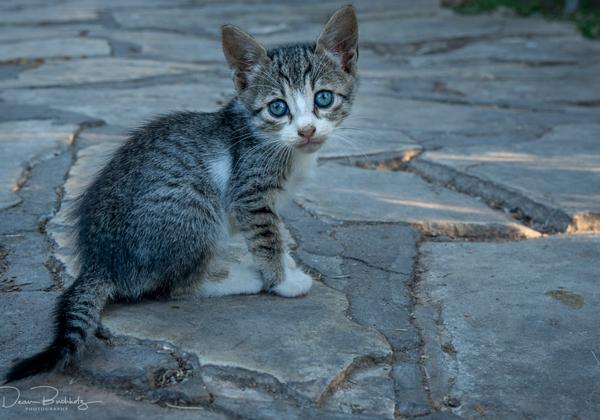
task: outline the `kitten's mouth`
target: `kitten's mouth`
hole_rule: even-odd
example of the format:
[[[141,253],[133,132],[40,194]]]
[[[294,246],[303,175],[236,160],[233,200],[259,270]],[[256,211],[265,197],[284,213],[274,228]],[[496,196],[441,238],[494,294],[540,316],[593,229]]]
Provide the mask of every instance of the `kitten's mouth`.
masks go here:
[[[303,138],[298,140],[296,144],[296,148],[302,151],[307,153],[311,153],[317,151],[322,146],[325,141],[325,138],[315,138],[307,139]]]

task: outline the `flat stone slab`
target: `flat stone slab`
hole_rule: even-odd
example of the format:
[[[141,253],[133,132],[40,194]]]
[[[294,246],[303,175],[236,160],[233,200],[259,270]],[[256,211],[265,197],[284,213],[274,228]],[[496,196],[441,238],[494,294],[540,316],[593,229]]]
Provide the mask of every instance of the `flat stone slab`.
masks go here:
[[[148,401],[137,401],[132,398],[117,395],[112,391],[102,387],[79,383],[71,378],[65,376],[51,377],[51,382],[41,380],[37,378],[19,383],[21,401],[26,400],[38,402],[34,407],[15,404],[16,391],[12,389],[0,389],[0,398],[4,398],[6,408],[2,408],[4,415],[13,420],[30,419],[35,416],[50,420],[74,420],[84,418],[91,420],[103,420],[107,418],[126,419],[146,418],[164,420],[172,419],[190,420],[200,418],[210,420],[226,420],[227,416],[196,406],[171,404],[165,407],[161,407]],[[45,397],[46,406],[40,405]]]
[[[96,19],[98,15],[94,8],[89,6],[85,6],[79,3],[68,3],[60,5],[52,5],[46,6],[39,4],[34,7],[4,10],[0,14],[0,23],[13,25],[67,22],[72,22],[92,20]]]
[[[3,92],[0,96],[7,100],[25,104],[47,105],[57,109],[83,114],[95,119],[101,119],[109,124],[129,128],[139,126],[146,120],[156,115],[179,110],[214,111],[219,107],[218,102],[223,101],[227,94],[231,95],[233,89],[231,81],[227,79],[207,76],[204,83],[164,84],[131,88],[77,89],[69,89],[51,88],[40,90],[14,89]]]
[[[65,149],[70,141],[70,135],[78,128],[74,124],[57,124],[50,120],[26,120],[0,123],[0,154],[3,158],[0,167],[0,209],[9,207],[19,203],[20,199],[15,193],[26,179],[28,169],[40,161],[48,158]]]
[[[395,402],[393,398],[393,382],[390,376],[391,367],[387,366],[376,366],[359,371],[347,378],[347,383],[339,387],[333,395],[329,398],[325,407],[349,415],[359,412],[365,412],[383,418],[394,419]]]
[[[216,299],[192,299],[164,302],[148,302],[132,305],[115,305],[105,312],[102,323],[114,333],[130,335],[140,338],[167,341],[186,351],[196,354],[203,365],[231,366],[268,374],[314,400],[318,400],[336,378],[364,358],[382,359],[391,356],[391,350],[381,335],[374,330],[352,323],[345,314],[349,304],[343,294],[320,284],[316,283],[310,293],[304,298],[287,299],[265,295],[220,298]]]
[[[9,368],[15,360],[26,355],[31,355],[50,343],[52,338],[50,333],[53,327],[52,319],[48,316],[52,311],[57,293],[44,291],[23,292],[19,293],[3,291],[0,295],[0,304],[2,308],[3,321],[0,325],[0,375],[3,379]],[[0,388],[0,400],[2,396]]]
[[[54,86],[104,82],[113,82],[135,80],[164,75],[177,75],[186,73],[199,72],[211,69],[206,65],[149,60],[139,60],[112,57],[100,58],[77,59],[65,61],[53,61],[32,69],[21,72],[16,79],[0,80],[0,87],[4,88],[17,87],[50,87]]]
[[[365,131],[372,128],[401,130],[416,143],[431,149],[443,147],[476,146],[487,144],[499,144],[518,143],[527,140],[535,140],[557,125],[588,124],[599,116],[594,108],[565,109],[560,111],[537,112],[524,109],[508,109],[491,106],[474,106],[468,103],[454,103],[456,98],[438,98],[427,95],[438,94],[435,89],[445,86],[436,82],[435,78],[417,83],[410,79],[405,81],[394,80],[380,86],[371,83],[364,89],[359,91],[352,116],[353,126]]]
[[[539,237],[539,233],[520,224],[504,214],[491,209],[481,202],[471,197],[429,184],[415,174],[404,172],[387,172],[362,169],[330,163],[326,163],[320,166],[315,177],[309,183],[306,189],[298,194],[296,200],[300,205],[312,213],[346,221],[391,222],[406,223],[417,227],[427,234],[436,236],[488,238],[496,237],[509,238]]]
[[[418,289],[417,321],[422,330],[425,343],[425,366],[428,373],[432,398],[438,405],[451,400],[455,413],[466,417],[515,418],[526,416],[533,418],[594,418],[600,405],[600,353],[597,309],[600,302],[598,286],[600,235],[566,235],[555,237],[508,243],[426,243],[421,248],[423,273]]]
[[[557,126],[536,141],[511,144],[443,150],[427,152],[414,162],[414,166],[428,176],[442,180],[462,190],[487,197],[500,203],[508,201],[506,206],[516,208],[536,223],[549,229],[561,231],[591,231],[600,230],[600,137],[600,125],[595,124]],[[427,162],[441,165],[434,168],[426,167]],[[484,185],[472,182],[474,178],[483,180]],[[517,193],[506,197],[508,192]],[[460,174],[471,176],[461,178]],[[425,162],[421,167],[420,160]]]
[[[222,46],[220,40],[186,34],[169,33],[164,31],[142,30],[94,30],[90,32],[90,36],[99,36],[113,40],[131,43],[139,47],[139,51],[136,51],[139,55],[144,56],[159,57],[163,59],[186,62],[211,61],[222,63],[224,69],[226,65],[222,50]]]
[[[424,42],[433,40],[474,38],[517,35],[571,35],[576,34],[576,30],[569,24],[558,22],[549,22],[540,18],[523,18],[482,15],[478,16],[463,16],[447,11],[442,11],[433,16],[416,17],[402,21],[394,19],[378,20],[367,22],[361,22],[361,32],[360,36],[363,42],[381,43],[383,39],[387,43],[394,43],[399,44]]]
[[[72,38],[54,38],[52,39],[42,39],[0,44],[0,61],[6,61],[20,59],[63,57],[63,58],[84,57],[110,55],[110,47],[107,41],[100,39]]]

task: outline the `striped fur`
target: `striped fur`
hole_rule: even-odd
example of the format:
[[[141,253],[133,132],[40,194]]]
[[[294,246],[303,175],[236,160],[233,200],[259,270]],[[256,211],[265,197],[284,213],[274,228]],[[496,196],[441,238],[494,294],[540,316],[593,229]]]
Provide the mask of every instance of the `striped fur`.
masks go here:
[[[7,380],[12,381],[40,372],[72,365],[92,334],[100,328],[100,312],[108,301],[134,301],[144,297],[170,296],[174,291],[194,287],[227,235],[229,220],[233,220],[245,238],[256,265],[263,290],[290,297],[307,292],[312,280],[296,266],[284,247],[276,205],[282,193],[302,178],[315,161],[313,154],[332,131],[350,112],[356,84],[357,32],[354,10],[347,7],[338,11],[328,23],[316,44],[284,46],[267,51],[248,35],[231,26],[223,27],[223,49],[233,72],[238,95],[222,109],[214,113],[181,112],[157,118],[133,132],[79,199],[73,214],[76,224],[76,241],[81,273],[59,300],[55,312],[56,329],[54,342],[41,353],[17,363],[8,374]],[[208,295],[224,293],[250,293],[258,291],[254,277],[248,284],[232,281],[220,288],[216,284],[205,288]],[[267,112],[268,104],[274,99],[283,99],[289,104],[290,114],[277,120]],[[335,100],[329,109],[316,109],[314,94],[323,88],[334,92]],[[307,124],[314,125],[317,142],[300,145],[299,129]]]

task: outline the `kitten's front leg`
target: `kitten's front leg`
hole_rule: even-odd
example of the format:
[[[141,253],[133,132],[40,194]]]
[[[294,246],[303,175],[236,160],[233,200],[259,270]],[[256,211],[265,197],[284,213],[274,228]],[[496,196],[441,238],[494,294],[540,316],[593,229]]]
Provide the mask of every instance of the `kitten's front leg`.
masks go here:
[[[306,294],[312,285],[312,278],[296,266],[293,260],[286,251],[283,243],[279,227],[280,221],[278,216],[268,205],[257,209],[238,212],[237,218],[242,232],[245,236],[249,251],[253,254],[263,282],[263,289],[285,297],[293,297]]]

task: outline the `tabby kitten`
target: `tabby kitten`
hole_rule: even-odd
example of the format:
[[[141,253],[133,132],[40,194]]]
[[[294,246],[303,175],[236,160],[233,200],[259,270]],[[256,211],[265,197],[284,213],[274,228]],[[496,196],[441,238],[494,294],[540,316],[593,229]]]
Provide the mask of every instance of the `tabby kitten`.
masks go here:
[[[222,282],[200,282],[200,292],[206,296],[247,293],[269,292],[288,297],[306,294],[313,280],[296,266],[283,245],[276,206],[282,195],[300,182],[316,164],[316,154],[331,132],[349,114],[355,93],[358,31],[354,9],[349,5],[337,11],[327,23],[316,44],[287,46],[266,50],[253,38],[236,27],[227,25],[222,28],[223,52],[232,70],[237,96],[216,113],[179,112],[159,118],[134,131],[79,199],[73,214],[76,221],[76,244],[82,272],[59,299],[56,311],[56,329],[54,342],[42,352],[16,364],[5,378],[11,381],[58,367],[62,368],[74,362],[91,334],[101,332],[100,312],[108,301],[134,301],[144,297],[168,296],[175,290],[193,287],[207,271],[220,242],[226,238],[231,219],[243,235],[258,272],[230,276]]]

